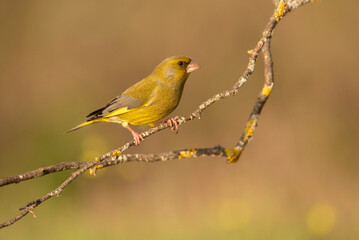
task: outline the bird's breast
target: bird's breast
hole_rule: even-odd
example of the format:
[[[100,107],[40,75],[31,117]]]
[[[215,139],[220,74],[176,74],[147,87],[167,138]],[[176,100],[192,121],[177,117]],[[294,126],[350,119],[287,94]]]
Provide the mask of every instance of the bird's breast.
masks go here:
[[[147,125],[152,124],[168,116],[177,106],[181,97],[182,93],[182,89],[178,88],[174,88],[161,86],[158,86],[153,92],[151,97],[146,105],[147,106],[140,107],[135,110],[126,113],[119,116],[122,120],[129,123],[133,125]]]

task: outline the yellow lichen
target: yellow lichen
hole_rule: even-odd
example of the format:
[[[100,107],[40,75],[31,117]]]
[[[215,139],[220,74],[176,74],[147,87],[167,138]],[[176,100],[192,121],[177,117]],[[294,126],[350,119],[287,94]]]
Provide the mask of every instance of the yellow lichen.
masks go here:
[[[95,167],[89,169],[89,171],[90,175],[91,175],[95,176],[96,174],[97,169],[99,169],[103,167],[101,165],[98,165],[94,166]]]
[[[276,8],[275,16],[277,22],[284,14],[286,9],[286,5],[282,0],[278,5],[277,10]]]
[[[46,170],[43,168],[42,167],[41,172],[44,172]]]
[[[98,156],[97,158],[96,156],[95,161],[99,161],[100,160]]]
[[[246,134],[243,140],[244,141],[248,141],[252,136],[257,123],[257,120],[253,119],[248,121],[246,126],[245,133]]]
[[[262,90],[262,94],[266,96],[269,96],[270,92],[271,94],[272,88],[272,87],[267,85],[266,84]]]
[[[233,148],[227,148],[225,149],[225,153],[227,157],[228,161],[228,163],[233,163],[237,162],[243,151],[244,150],[241,150],[237,147]]]
[[[111,157],[117,156],[121,155],[121,152],[117,150],[113,151],[113,153],[111,155]]]
[[[197,153],[197,151],[195,149],[191,148],[186,151],[180,151],[178,158],[178,159],[185,158],[189,158],[196,155]]]
[[[248,54],[252,54],[253,53],[253,49],[251,49],[247,51]]]
[[[36,216],[33,210],[29,210],[29,213],[32,214],[33,217],[36,218]]]

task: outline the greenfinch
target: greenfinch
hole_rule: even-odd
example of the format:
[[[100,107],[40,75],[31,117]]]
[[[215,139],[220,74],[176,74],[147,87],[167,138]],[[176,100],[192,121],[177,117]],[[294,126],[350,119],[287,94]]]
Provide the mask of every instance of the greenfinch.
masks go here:
[[[185,83],[191,72],[201,68],[198,64],[194,63],[190,58],[183,56],[174,56],[166,59],[156,66],[151,74],[132,86],[116,97],[105,106],[91,113],[87,117],[87,121],[69,130],[68,132],[73,131],[89,124],[103,122],[109,122],[118,123],[129,130],[132,134],[136,145],[140,144],[140,141],[144,139],[142,135],[134,131],[129,125],[147,125],[154,127],[156,122],[166,117],[176,108],[180,101]],[[170,125],[172,130],[178,130],[177,117],[166,120]]]

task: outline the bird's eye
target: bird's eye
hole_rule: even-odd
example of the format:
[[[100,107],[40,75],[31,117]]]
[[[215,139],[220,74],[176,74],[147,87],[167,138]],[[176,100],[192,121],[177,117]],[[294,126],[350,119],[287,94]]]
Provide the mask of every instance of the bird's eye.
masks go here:
[[[183,61],[179,61],[178,64],[180,66],[182,66],[184,64]]]

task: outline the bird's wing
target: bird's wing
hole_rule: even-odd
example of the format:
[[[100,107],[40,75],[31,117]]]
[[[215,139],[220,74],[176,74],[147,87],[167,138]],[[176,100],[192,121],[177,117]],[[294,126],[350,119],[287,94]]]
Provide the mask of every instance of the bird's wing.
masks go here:
[[[118,115],[135,109],[144,105],[145,102],[144,99],[139,99],[128,96],[124,94],[121,94],[108,103],[105,107],[99,109],[89,114],[87,117],[90,120],[103,117],[109,117]]]
[[[140,107],[144,107],[150,105],[152,101],[151,101],[156,85],[151,81],[141,81],[128,89],[123,93],[115,98],[111,101],[104,107],[97,110],[91,113],[87,116],[88,120],[91,120],[104,117],[111,117],[119,115],[127,112],[132,111]]]

